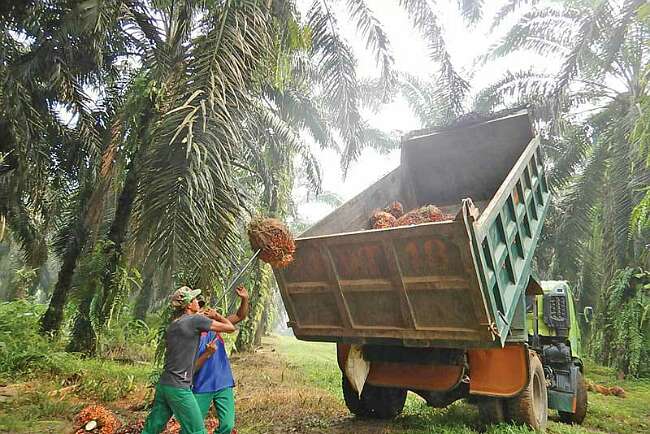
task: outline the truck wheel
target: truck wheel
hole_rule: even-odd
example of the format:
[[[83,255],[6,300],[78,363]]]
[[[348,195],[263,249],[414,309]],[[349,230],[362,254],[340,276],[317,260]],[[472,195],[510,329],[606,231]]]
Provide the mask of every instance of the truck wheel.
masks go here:
[[[504,400],[497,398],[482,398],[477,404],[479,412],[479,418],[482,424],[486,425],[497,424],[504,422],[507,420]]]
[[[368,417],[380,419],[390,419],[395,417],[401,413],[406,400],[407,390],[398,388],[374,386],[365,384],[360,400],[357,393],[352,387],[347,377],[344,374],[342,384],[344,398],[347,408],[354,414],[361,417]]]
[[[398,388],[373,386],[367,384],[364,388],[362,395],[362,399],[366,405],[371,411],[371,417],[382,419],[392,419],[402,412],[405,402],[407,394],[407,390]]]
[[[582,424],[586,416],[588,405],[588,398],[586,382],[581,372],[578,371],[577,381],[576,402],[576,409],[575,413],[565,412],[559,411],[560,420],[565,423],[576,424]]]
[[[529,383],[518,396],[506,400],[506,411],[509,417],[513,422],[527,425],[538,432],[544,432],[546,428],[548,416],[548,407],[546,383],[543,367],[537,354],[530,352],[530,376]]]
[[[342,376],[342,388],[344,400],[346,405],[350,412],[357,416],[362,417],[369,417],[371,412],[367,409],[347,378],[344,373]]]

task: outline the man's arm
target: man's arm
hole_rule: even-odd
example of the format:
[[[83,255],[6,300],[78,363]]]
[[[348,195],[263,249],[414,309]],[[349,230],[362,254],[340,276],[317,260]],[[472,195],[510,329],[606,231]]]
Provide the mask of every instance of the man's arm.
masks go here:
[[[216,351],[216,339],[208,343],[205,349],[200,355],[197,359],[195,363],[195,372],[199,370],[203,365]]]
[[[229,320],[218,313],[212,309],[205,315],[213,321],[210,326],[210,330],[219,333],[225,332],[226,333],[230,333],[235,331],[235,327]]]
[[[240,306],[236,313],[228,316],[227,319],[234,325],[240,322],[248,316],[249,310],[249,295],[245,287],[240,286],[235,289],[237,294],[241,300]]]

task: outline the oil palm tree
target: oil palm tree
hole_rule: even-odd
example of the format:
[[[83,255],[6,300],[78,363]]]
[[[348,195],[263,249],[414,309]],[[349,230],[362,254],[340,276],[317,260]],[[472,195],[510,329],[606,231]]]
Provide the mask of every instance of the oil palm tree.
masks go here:
[[[483,59],[491,59],[527,50],[558,60],[560,67],[556,73],[548,73],[534,69],[507,73],[503,78],[479,93],[476,99],[476,107],[483,110],[521,103],[531,104],[543,139],[555,193],[555,202],[549,217],[539,255],[554,276],[562,276],[575,282],[582,291],[582,303],[587,304],[596,303],[600,289],[607,286],[615,270],[638,262],[648,237],[632,229],[629,223],[633,207],[639,202],[643,189],[650,181],[650,173],[642,162],[637,141],[630,140],[632,129],[639,116],[638,104],[648,97],[647,68],[650,51],[647,41],[650,35],[648,23],[639,19],[638,9],[645,2],[632,0],[623,2],[578,0],[550,6],[537,2],[513,2],[499,15],[498,20],[518,6],[527,3],[529,9]]]
[[[340,34],[328,0],[315,0],[304,19],[297,15],[293,1],[230,1],[148,2],[131,0],[111,2],[88,2],[72,7],[66,2],[16,4],[0,10],[3,15],[2,52],[3,116],[11,122],[4,130],[1,151],[42,177],[11,174],[31,208],[39,197],[38,188],[49,183],[58,168],[52,162],[65,162],[65,181],[59,189],[70,218],[56,245],[65,260],[43,327],[48,330],[57,329],[80,253],[93,251],[91,232],[97,237],[98,219],[112,218],[102,243],[104,262],[96,293],[87,293],[83,310],[87,326],[90,305],[95,306],[97,324],[106,324],[120,296],[116,270],[125,263],[126,239],[138,240],[165,269],[202,268],[207,276],[218,274],[237,245],[241,217],[250,200],[238,181],[263,166],[241,157],[269,154],[246,136],[246,131],[265,130],[284,138],[292,155],[300,155],[318,185],[317,164],[297,138],[297,130],[308,130],[320,145],[340,148],[343,169],[380,135],[364,123],[359,110],[359,89],[352,49]],[[441,79],[449,81],[449,89],[462,92],[465,87],[452,68],[434,9],[427,1],[400,2],[430,42],[432,56],[441,62]],[[377,58],[385,90],[395,82],[392,56],[386,34],[365,1],[347,1],[345,5]],[[294,104],[313,109],[279,117],[277,104]],[[114,181],[120,191],[114,205],[104,210],[105,194]],[[267,191],[272,206],[279,196],[278,181],[292,174],[284,171]],[[126,108],[112,103],[106,97],[112,89],[130,102]],[[60,121],[61,105],[74,121],[70,124]],[[481,2],[460,2],[467,12]],[[89,98],[88,88],[97,89],[101,98]],[[297,85],[283,89],[289,80]]]

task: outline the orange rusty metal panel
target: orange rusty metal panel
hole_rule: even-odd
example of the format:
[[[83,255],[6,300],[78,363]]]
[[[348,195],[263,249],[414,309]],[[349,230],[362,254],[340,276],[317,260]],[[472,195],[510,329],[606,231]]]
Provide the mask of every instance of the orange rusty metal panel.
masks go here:
[[[401,363],[373,362],[371,365],[368,377],[366,381],[370,384],[380,386],[390,386],[420,390],[443,391],[449,390],[455,386],[460,382],[463,372],[463,368],[459,366],[441,365],[425,365]],[[339,368],[343,372],[350,348],[350,344],[343,344],[337,343],[337,360]]]
[[[527,348],[523,345],[511,345],[503,348],[489,349],[474,349],[468,350],[468,358],[470,373],[470,394],[504,397],[510,397],[519,393],[529,381],[529,358]]]
[[[338,343],[336,344],[337,350],[337,361],[339,368],[342,372],[344,372],[344,368],[347,360],[348,354],[350,350],[351,344],[346,344]]]
[[[367,383],[378,386],[391,386],[405,388],[413,390],[447,391],[455,386],[461,381],[463,370],[462,366],[442,365],[428,365],[403,363],[373,362],[371,365],[367,380]]]
[[[468,231],[463,221],[458,220],[376,231],[367,231],[297,240],[297,249],[300,253],[288,268],[274,270],[294,333],[298,339],[364,343],[381,343],[388,339],[401,341],[407,345],[416,340],[428,346],[463,346],[470,347],[499,345],[488,326],[491,322],[474,268]]]

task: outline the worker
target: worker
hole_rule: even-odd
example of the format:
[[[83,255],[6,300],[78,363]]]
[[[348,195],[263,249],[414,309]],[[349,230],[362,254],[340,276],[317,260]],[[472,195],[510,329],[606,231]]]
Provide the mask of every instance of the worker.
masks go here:
[[[198,313],[200,308],[197,297],[202,291],[198,289],[193,290],[184,286],[175,291],[171,298],[171,305],[173,310],[172,321],[166,331],[164,368],[156,388],[153,406],[144,426],[142,434],[158,434],[164,430],[169,419],[173,414],[186,434],[206,434],[202,414],[191,390],[191,384],[194,372],[194,357],[198,348],[201,333],[209,331],[220,333],[224,332],[229,333],[235,330],[233,324],[215,311],[211,311],[206,314]]]
[[[203,418],[207,416],[211,404],[214,403],[218,419],[220,424],[213,434],[230,434],[234,432],[235,414],[235,404],[233,390],[235,384],[226,350],[224,341],[217,332],[211,331],[201,334],[200,343],[195,364],[195,374],[192,389]],[[245,287],[241,286],[236,288],[236,293],[240,299],[240,305],[236,313],[228,316],[227,320],[234,325],[246,318],[249,311],[249,295]],[[211,315],[214,311],[207,308],[206,313]],[[188,434],[185,430],[181,434]]]

